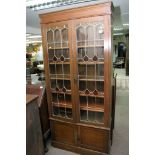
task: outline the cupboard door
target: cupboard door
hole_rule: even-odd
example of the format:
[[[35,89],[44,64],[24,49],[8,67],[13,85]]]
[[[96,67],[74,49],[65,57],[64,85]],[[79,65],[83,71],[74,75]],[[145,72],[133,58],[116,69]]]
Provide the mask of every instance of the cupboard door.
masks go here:
[[[80,146],[83,147],[90,149],[91,149],[107,153],[109,152],[109,131],[107,130],[98,129],[86,127],[80,127]]]
[[[74,21],[75,40],[75,45],[74,50],[76,51],[74,54],[76,61],[75,60],[76,65],[75,70],[75,75],[77,75],[77,85],[76,90],[78,95],[77,100],[78,109],[79,117],[79,121],[85,123],[94,123],[103,124],[104,120],[104,32],[103,17],[93,17],[89,18],[85,18],[77,20]]]
[[[52,134],[54,135],[53,138],[54,141],[59,141],[57,142],[65,143],[73,145],[75,145],[75,130],[76,130],[74,125],[70,124],[63,123],[54,121],[52,123],[52,128],[53,128],[52,132],[53,132]]]
[[[46,45],[47,53],[48,69],[47,73],[48,79],[47,81],[50,86],[50,92],[47,94],[50,94],[50,112],[52,117],[56,117],[61,119],[65,119],[72,120],[73,118],[72,91],[73,93],[72,82],[72,54],[71,49],[70,26],[69,22],[58,22],[60,23],[55,23],[47,25],[46,30]]]

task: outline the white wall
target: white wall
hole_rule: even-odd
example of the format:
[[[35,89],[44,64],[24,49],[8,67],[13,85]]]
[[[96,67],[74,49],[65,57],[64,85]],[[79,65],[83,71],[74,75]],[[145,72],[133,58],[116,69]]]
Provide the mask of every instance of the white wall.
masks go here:
[[[40,28],[30,27],[31,26],[26,26],[26,33],[38,34],[41,35],[41,29]]]

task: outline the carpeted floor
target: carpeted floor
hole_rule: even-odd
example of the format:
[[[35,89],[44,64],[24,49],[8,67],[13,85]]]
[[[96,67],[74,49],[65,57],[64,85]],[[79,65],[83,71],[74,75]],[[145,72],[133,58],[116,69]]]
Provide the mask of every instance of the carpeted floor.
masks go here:
[[[115,127],[114,131],[113,144],[111,148],[111,155],[129,155],[129,94],[128,96],[129,92],[128,90],[117,90],[116,108],[115,113]]]
[[[111,152],[110,155],[129,155],[129,78],[125,76],[125,70],[123,69],[118,69],[114,72],[117,73],[117,96],[116,101],[115,120],[115,126],[113,138],[113,144],[111,148]],[[49,149],[48,153],[45,154],[47,155],[78,155],[78,154],[66,151],[52,147],[49,143],[48,147]]]
[[[115,126],[113,138],[113,144],[111,148],[111,155],[129,155],[129,77],[127,76],[125,76],[125,69],[115,69],[115,73],[117,73],[117,80],[116,78],[117,84],[116,83],[117,87],[116,101],[115,118]]]

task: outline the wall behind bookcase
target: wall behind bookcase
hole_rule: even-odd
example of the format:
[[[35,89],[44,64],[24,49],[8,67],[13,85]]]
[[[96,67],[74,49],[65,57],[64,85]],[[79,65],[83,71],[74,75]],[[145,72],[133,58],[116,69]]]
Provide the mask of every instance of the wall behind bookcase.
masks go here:
[[[115,62],[115,60],[118,54],[118,42],[125,42],[123,43],[127,44],[126,40],[125,35],[122,35],[118,36],[113,36],[113,62]],[[116,52],[115,54],[115,45],[117,45]]]

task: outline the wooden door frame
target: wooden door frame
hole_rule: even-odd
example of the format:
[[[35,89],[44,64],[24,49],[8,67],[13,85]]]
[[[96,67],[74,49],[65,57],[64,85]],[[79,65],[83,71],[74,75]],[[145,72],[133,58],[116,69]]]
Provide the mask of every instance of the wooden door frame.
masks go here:
[[[93,22],[93,21],[95,22],[100,21],[104,21],[104,16],[96,16],[92,17],[89,17],[77,19],[73,20],[73,26],[72,30],[73,28],[72,37],[73,35],[72,39],[73,43],[72,42],[73,48],[74,53],[73,51],[74,57],[73,55],[74,61],[74,75],[76,76],[77,82],[78,80],[78,69],[77,54],[76,35],[76,24],[79,24],[80,22],[83,23]],[[78,84],[75,84],[74,88],[75,92],[75,96],[76,110],[77,120],[76,118],[77,123],[83,123],[80,120],[80,108],[79,93]],[[85,123],[83,124],[89,124],[94,125],[94,124],[98,126],[104,126],[104,124],[99,124],[88,122],[84,122]],[[105,104],[105,101],[104,102]]]
[[[54,118],[71,122],[77,122],[75,121],[76,119],[75,107],[74,100],[74,86],[73,84],[74,80],[72,74],[73,76],[73,60],[72,56],[73,51],[72,50],[72,22],[70,21],[61,21],[63,22],[58,22],[47,24],[41,24],[42,37],[43,47],[44,64],[45,72],[45,83],[47,91],[47,95],[48,107],[49,117],[53,117]],[[62,117],[52,116],[53,109],[52,102],[51,104],[52,98],[51,93],[52,93],[51,89],[50,74],[49,64],[48,55],[47,39],[47,33],[48,29],[52,28],[53,27],[57,27],[68,24],[68,40],[69,46],[70,64],[70,75],[71,89],[72,113],[72,119],[66,119]]]
[[[104,112],[105,110],[104,117],[104,126],[106,127],[110,127],[111,125],[111,110],[112,98],[111,100],[112,93],[112,89],[111,89],[113,77],[112,71],[113,73],[112,56],[112,33],[111,20],[111,16],[109,15],[105,15],[104,18],[104,29],[105,27],[104,36],[105,40],[104,41],[104,97],[105,101]]]

